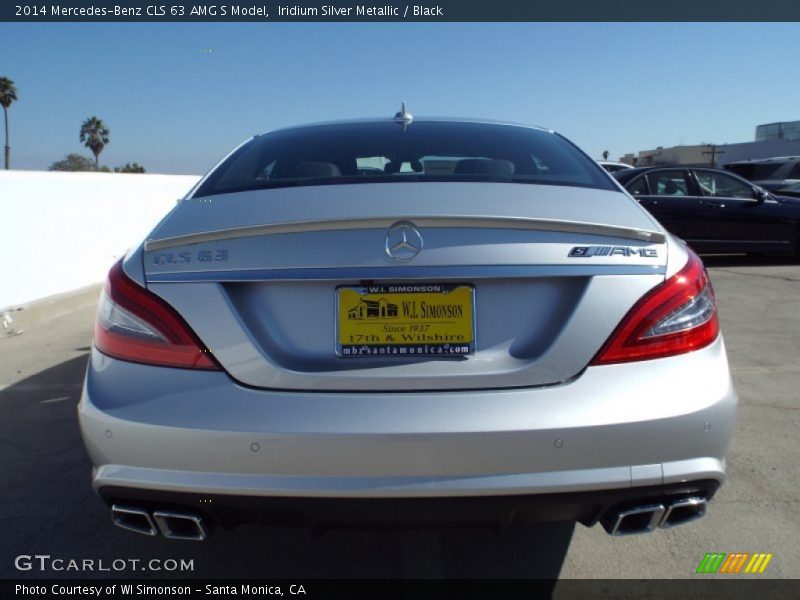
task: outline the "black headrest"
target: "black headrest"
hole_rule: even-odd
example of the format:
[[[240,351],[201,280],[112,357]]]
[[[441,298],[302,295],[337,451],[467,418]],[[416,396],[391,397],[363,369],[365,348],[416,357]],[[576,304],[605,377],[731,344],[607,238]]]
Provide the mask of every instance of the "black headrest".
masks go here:
[[[341,175],[340,170],[335,164],[326,162],[303,162],[298,165],[295,170],[296,177],[317,177],[321,178],[328,177],[335,177]]]
[[[388,161],[384,166],[384,172],[391,174],[398,173],[403,164],[399,161]]]
[[[401,171],[404,161],[397,159],[386,163],[384,167],[384,173],[391,174],[399,173]],[[418,159],[411,159],[413,160],[406,161],[410,167],[412,172],[419,173],[423,171],[424,169],[422,162]]]
[[[509,176],[514,174],[515,170],[514,165],[511,161],[499,159],[463,159],[457,163],[454,170],[454,174],[485,174],[504,175]]]

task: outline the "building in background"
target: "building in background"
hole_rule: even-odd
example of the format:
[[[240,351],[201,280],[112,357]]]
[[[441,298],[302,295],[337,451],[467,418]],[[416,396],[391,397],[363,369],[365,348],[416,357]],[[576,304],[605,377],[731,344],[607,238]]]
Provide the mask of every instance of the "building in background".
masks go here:
[[[665,147],[660,146],[655,149],[639,151],[638,154],[626,154],[619,160],[639,167],[680,165],[693,166],[718,166],[724,154],[724,146],[709,144],[700,144],[700,145]]]
[[[800,156],[800,139],[794,140],[778,139],[755,142],[728,144],[721,147],[727,152],[722,156],[720,164],[725,164],[747,160],[752,160],[777,157]]]
[[[760,141],[775,140],[800,141],[800,120],[796,121],[781,122],[758,125],[756,129],[755,141]]]
[[[688,146],[658,147],[654,149],[625,154],[618,160],[634,166],[667,166],[720,167],[731,162],[787,156],[800,156],[800,121],[793,121],[760,125],[756,129],[756,141],[726,144],[704,144]]]

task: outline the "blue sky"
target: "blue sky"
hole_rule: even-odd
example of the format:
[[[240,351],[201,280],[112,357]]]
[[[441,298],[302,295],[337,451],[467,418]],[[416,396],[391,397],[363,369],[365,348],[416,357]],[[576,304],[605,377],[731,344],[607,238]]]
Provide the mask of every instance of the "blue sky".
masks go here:
[[[543,125],[561,131],[596,158],[607,148],[614,158],[631,151],[680,144],[751,141],[756,124],[800,118],[800,24],[548,24],[281,24],[259,23],[223,24],[20,24],[0,23],[0,75],[15,80],[20,100],[9,109],[13,168],[42,169],[72,151],[91,155],[77,140],[81,121],[96,114],[111,128],[111,142],[101,156],[101,163],[113,166],[136,160],[153,173],[203,173],[245,137],[283,125],[343,118],[392,116],[404,98],[414,114],[483,117]]]

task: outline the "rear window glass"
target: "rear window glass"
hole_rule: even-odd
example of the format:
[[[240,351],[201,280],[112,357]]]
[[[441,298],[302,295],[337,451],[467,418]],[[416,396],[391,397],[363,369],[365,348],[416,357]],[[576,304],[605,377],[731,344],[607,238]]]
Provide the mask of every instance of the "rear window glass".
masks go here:
[[[312,126],[278,131],[254,138],[222,163],[199,188],[195,197],[256,189],[302,185],[419,181],[491,181],[591,187],[611,190],[616,189],[599,166],[562,137],[546,131],[523,127],[480,123],[420,121],[405,127],[389,121]]]

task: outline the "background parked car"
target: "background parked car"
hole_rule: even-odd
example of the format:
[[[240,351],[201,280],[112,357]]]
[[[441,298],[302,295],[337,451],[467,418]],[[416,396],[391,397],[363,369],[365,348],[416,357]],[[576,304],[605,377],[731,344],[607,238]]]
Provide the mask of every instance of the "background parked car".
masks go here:
[[[783,194],[784,190],[800,183],[800,155],[790,157],[780,157],[757,160],[742,161],[724,165],[724,168],[774,193]]]
[[[766,252],[799,253],[798,240],[800,229],[800,201],[772,194],[748,181],[729,172],[715,169],[678,167],[652,167],[623,170],[613,174],[628,191],[671,232],[682,238],[698,252],[713,253],[762,253]]]
[[[786,196],[794,198],[800,198],[800,183],[787,188],[782,189],[780,193],[781,196]]]

